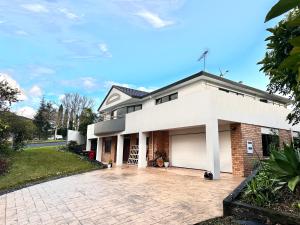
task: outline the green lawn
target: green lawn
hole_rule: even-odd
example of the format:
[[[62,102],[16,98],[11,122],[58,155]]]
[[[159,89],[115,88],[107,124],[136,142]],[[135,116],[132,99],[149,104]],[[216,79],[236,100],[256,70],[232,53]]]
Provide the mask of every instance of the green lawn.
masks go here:
[[[88,171],[102,167],[92,163],[86,160],[75,154],[69,152],[57,151],[58,147],[56,146],[50,146],[52,147],[29,148],[23,151],[14,153],[9,157],[11,165],[9,169],[9,172],[2,176],[0,176],[0,190],[4,191],[3,190],[12,188],[16,188],[25,184],[28,183],[40,180],[45,180],[51,177],[57,177],[62,175],[75,173]]]

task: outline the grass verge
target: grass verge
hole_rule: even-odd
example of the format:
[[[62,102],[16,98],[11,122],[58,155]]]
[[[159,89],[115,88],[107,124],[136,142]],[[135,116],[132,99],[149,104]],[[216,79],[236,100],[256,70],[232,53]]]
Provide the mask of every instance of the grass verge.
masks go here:
[[[69,152],[59,151],[57,146],[50,146],[52,147],[29,148],[23,151],[14,153],[6,156],[9,160],[10,165],[9,170],[6,174],[0,176],[0,192],[3,193],[12,189],[18,189],[27,185],[34,182],[48,180],[52,178],[62,177],[67,175],[90,171],[93,170],[102,168],[102,166],[95,163],[92,163],[84,158],[80,157],[80,156]]]

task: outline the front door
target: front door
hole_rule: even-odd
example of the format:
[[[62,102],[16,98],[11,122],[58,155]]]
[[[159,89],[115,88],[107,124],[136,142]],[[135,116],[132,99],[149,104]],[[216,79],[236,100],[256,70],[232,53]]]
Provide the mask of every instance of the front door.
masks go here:
[[[123,155],[123,162],[127,162],[129,157],[130,149],[130,137],[127,138],[126,136],[124,139]]]

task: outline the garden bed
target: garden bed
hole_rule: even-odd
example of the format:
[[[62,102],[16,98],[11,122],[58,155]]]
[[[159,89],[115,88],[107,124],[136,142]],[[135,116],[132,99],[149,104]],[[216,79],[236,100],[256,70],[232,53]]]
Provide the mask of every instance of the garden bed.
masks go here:
[[[291,204],[299,198],[299,196],[290,192],[286,189],[283,189],[280,194],[281,194],[280,201],[273,203],[266,207],[260,207],[249,203],[242,199],[242,195],[248,183],[256,176],[258,172],[256,171],[251,175],[234,190],[229,196],[224,199],[223,204],[223,216],[233,216],[234,218],[251,220],[262,223],[273,224],[300,224],[300,211],[293,207]]]

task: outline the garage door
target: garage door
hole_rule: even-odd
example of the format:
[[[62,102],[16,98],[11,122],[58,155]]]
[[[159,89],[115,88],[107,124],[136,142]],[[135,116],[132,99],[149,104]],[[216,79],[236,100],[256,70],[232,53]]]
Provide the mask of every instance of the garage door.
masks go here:
[[[208,159],[207,160],[205,133],[200,133],[196,134],[186,134],[174,135],[170,137],[171,145],[171,158],[172,166],[198,169],[209,170]],[[219,132],[220,157],[220,167],[221,171],[226,172],[232,172],[231,146],[230,131]]]
[[[199,134],[183,134],[171,136],[171,148],[172,150],[171,155],[172,165],[178,167],[192,168],[199,169],[205,169],[207,168],[206,157],[207,159],[206,152],[206,148],[205,135],[206,134],[203,133]]]

